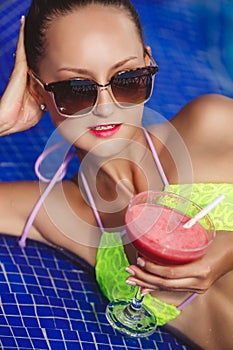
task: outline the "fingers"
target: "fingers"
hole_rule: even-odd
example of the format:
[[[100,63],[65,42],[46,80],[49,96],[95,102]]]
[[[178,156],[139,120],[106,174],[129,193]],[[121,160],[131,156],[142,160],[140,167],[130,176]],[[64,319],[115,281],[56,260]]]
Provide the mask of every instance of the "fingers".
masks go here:
[[[19,35],[18,39],[16,52],[15,65],[22,63],[25,63],[26,65],[26,57],[24,45],[24,34],[25,18],[26,17],[22,16],[20,22],[20,28]]]
[[[137,265],[143,268],[143,270],[155,275],[162,277],[160,278],[173,279],[181,279],[192,276],[193,277],[197,277],[201,275],[203,278],[207,278],[210,273],[211,273],[211,269],[209,264],[204,263],[204,260],[201,259],[187,264],[179,265],[172,265],[168,266],[155,264],[149,261],[147,261],[141,258],[138,258]]]
[[[197,280],[190,278],[191,279],[180,280],[182,279],[176,280],[168,280],[156,278],[150,279],[148,276],[144,279],[139,279],[136,277],[129,277],[126,281],[126,283],[132,285],[137,286],[135,285],[142,287],[143,289],[143,293],[147,294],[153,291],[159,291],[180,292],[192,292],[203,293],[209,288],[204,285],[197,284]]]
[[[154,264],[148,261],[142,261],[138,260],[139,264],[142,268],[134,265],[130,266],[126,271],[131,275],[126,282],[131,285],[137,285],[144,288],[152,290],[181,291],[180,292],[185,291],[203,293],[210,287],[211,283],[211,279],[206,278],[206,273],[193,274],[193,267],[181,266],[162,266]]]
[[[203,293],[209,288],[205,285],[199,284],[197,280],[193,278],[182,279],[174,280],[168,280],[145,274],[139,276],[129,277],[126,281],[127,284],[135,286],[139,286],[143,288],[143,293],[147,294],[153,291],[160,291],[181,292],[192,292]]]

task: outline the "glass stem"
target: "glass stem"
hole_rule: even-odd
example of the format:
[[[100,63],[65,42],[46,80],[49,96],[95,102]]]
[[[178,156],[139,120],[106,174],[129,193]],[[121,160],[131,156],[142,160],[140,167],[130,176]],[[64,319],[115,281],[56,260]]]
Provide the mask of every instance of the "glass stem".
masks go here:
[[[140,310],[141,308],[144,297],[144,296],[141,295],[141,287],[138,287],[134,297],[131,304],[131,307],[135,309],[136,310]]]
[[[124,310],[124,316],[129,319],[136,321],[137,320],[141,320],[141,316],[142,304],[144,298],[145,297],[141,295],[141,289],[142,288],[138,287],[135,295],[132,301]]]

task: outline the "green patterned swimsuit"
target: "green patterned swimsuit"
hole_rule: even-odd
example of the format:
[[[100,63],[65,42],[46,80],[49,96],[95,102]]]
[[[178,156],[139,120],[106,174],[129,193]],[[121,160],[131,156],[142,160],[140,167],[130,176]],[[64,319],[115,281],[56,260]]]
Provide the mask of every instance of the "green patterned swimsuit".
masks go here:
[[[131,287],[125,283],[126,279],[130,275],[124,270],[130,265],[124,250],[120,233],[115,233],[103,232],[99,247],[97,254],[96,265],[96,278],[102,292],[109,300],[122,299],[127,299],[131,300],[134,294]],[[165,174],[159,170],[162,178],[164,179],[164,191],[170,191],[188,198],[193,201],[201,207],[204,207],[219,195],[224,193],[225,197],[223,202],[213,209],[209,215],[213,221],[216,230],[220,230],[233,231],[233,184],[203,183],[197,183],[188,185],[169,185],[165,178]],[[159,325],[163,325],[175,318],[182,312],[175,305],[167,304],[149,294],[144,297],[144,303],[154,311]],[[154,155],[155,150],[152,144],[148,139],[148,133],[144,130],[146,136],[153,153],[157,166],[159,161],[157,155]],[[161,164],[159,164],[158,169],[161,169]]]
[[[112,233],[105,232],[91,193],[83,172],[80,169],[80,174],[82,178],[84,186],[95,216],[102,232],[102,236],[97,254],[96,265],[96,279],[104,295],[110,300],[127,298],[131,300],[134,294],[130,286],[124,283],[129,275],[125,270],[130,264],[125,253],[120,232]],[[213,209],[209,214],[217,230],[233,231],[233,184],[212,183],[200,183],[183,185],[169,185],[153,144],[147,131],[143,129],[145,135],[164,185],[164,191],[170,191],[192,200],[201,207],[204,207],[219,195],[224,193],[225,197],[223,202]],[[179,315],[186,302],[177,307],[173,305],[164,303],[148,294],[144,299],[144,303],[154,311],[159,325],[165,324]],[[56,183],[61,180],[64,175],[59,169],[55,174],[49,185],[37,202],[28,219],[21,237],[19,241],[19,246],[24,247],[26,243],[26,239],[33,221],[43,202],[48,194]],[[54,150],[54,147],[49,148],[51,149],[44,151],[37,161],[37,168],[46,155]],[[64,169],[72,158],[72,154],[68,152],[61,169]],[[44,178],[37,169],[37,174],[43,182]],[[58,143],[55,148],[59,148],[64,143]]]

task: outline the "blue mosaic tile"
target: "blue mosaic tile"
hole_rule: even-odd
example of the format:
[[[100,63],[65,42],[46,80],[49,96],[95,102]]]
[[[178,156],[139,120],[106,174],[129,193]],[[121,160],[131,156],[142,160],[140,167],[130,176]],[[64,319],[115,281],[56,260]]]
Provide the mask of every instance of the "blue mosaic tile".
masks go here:
[[[49,297],[43,287],[44,278],[39,278],[35,273],[35,268],[31,265],[29,269],[25,268],[20,270],[20,274],[31,283],[35,283],[35,285],[27,285],[28,291],[26,294],[2,294],[3,307],[4,313],[8,312],[8,319],[19,313],[19,307],[20,311],[23,316],[23,325],[16,330],[23,329],[19,342],[22,350],[23,339],[28,339],[23,348],[37,348],[46,349],[46,343],[44,335],[52,348],[55,343],[58,348],[64,346],[64,339],[66,339],[66,349],[76,349],[81,340],[83,346],[98,349],[103,349],[103,344],[108,339],[107,344],[111,344],[110,341],[117,343],[115,339],[121,339],[118,343],[119,348],[125,349],[130,347],[134,348],[134,344],[127,344],[123,338],[115,333],[107,323],[104,315],[105,305],[93,304],[88,301],[88,295],[91,295],[90,290],[86,290],[91,283],[93,290],[98,291],[95,285],[95,281],[90,278],[89,285],[81,284],[75,287],[81,288],[77,301],[74,298],[74,290],[68,294],[71,299],[62,298],[57,295],[53,297]],[[64,282],[63,288],[70,288],[69,281],[64,270],[61,276],[59,273],[59,277],[64,276]],[[76,274],[71,273],[73,279],[83,277],[83,271],[80,275],[77,269]],[[9,338],[11,335],[8,327],[3,329],[3,333],[7,333]],[[39,244],[29,242],[28,244],[34,244],[40,248]],[[71,265],[68,271],[75,267]],[[29,272],[34,275],[30,278]],[[48,273],[49,280],[52,274]],[[40,330],[45,329],[45,334]],[[1,247],[1,236],[0,238],[0,249]],[[30,290],[30,286],[35,288]],[[25,273],[21,273],[23,269]],[[51,255],[51,252],[46,252]],[[48,284],[46,280],[45,284]]]
[[[9,273],[19,273],[20,269],[19,270],[19,266],[12,264],[4,264],[4,270],[5,270]],[[0,265],[1,270],[3,266]],[[2,244],[1,246],[1,251],[2,249]],[[9,251],[7,254],[9,255]],[[1,257],[2,259],[2,255],[1,253]]]
[[[10,283],[23,283],[21,275],[12,273],[11,273],[9,274],[8,275],[8,279]]]
[[[96,349],[96,345],[94,344],[83,342],[82,344],[84,349],[87,350],[95,350]],[[111,349],[109,346],[107,350],[111,350]],[[101,346],[102,348],[102,345]]]
[[[50,341],[50,346],[51,344],[52,349],[61,350],[66,350],[66,345],[65,347],[64,341],[63,343],[61,339],[61,341],[56,340],[58,341]]]
[[[29,294],[18,294],[17,296],[16,294],[16,299],[18,304],[23,305],[33,305],[33,299],[31,295]]]
[[[20,308],[22,314],[27,317],[28,316],[35,317],[37,316],[35,310],[36,309],[32,306],[26,305],[27,306],[22,305]]]
[[[48,328],[46,331],[46,334],[48,338],[49,339],[53,340],[60,339],[62,338],[62,334],[61,330],[51,329]]]
[[[54,279],[55,282],[57,279],[62,279],[63,281],[64,277],[64,273],[63,275],[62,271],[54,269],[51,269],[49,270],[50,272],[51,277]],[[66,274],[67,278],[69,278],[69,275]]]
[[[38,284],[38,280],[36,276],[33,274],[27,275],[29,274],[25,274],[24,276],[24,280],[25,284],[29,287],[30,285],[34,286]]]
[[[7,255],[5,256],[1,256],[1,263],[4,264],[14,265],[13,258],[12,260],[11,256]]]
[[[13,329],[13,333],[14,335],[17,339],[20,338],[27,338],[27,332],[25,328],[21,327],[14,327]]]
[[[41,329],[37,329],[30,327],[28,327],[27,330],[28,334],[30,338],[36,338],[43,339],[44,337],[43,333]]]
[[[106,350],[111,350],[111,345],[101,344],[100,343],[101,349]],[[92,349],[94,349],[93,347]],[[87,348],[88,350],[88,347]],[[90,347],[90,349],[91,349],[91,348]]]
[[[38,316],[39,317],[52,317],[53,315],[52,309],[48,306],[37,306],[36,309],[36,313]]]
[[[48,350],[48,343],[44,340],[38,339],[34,339],[32,340],[34,348],[34,349],[39,350]]]
[[[5,337],[11,337],[13,336],[11,328],[7,326],[1,326],[0,329],[0,336]]]
[[[37,267],[42,267],[42,261],[38,260],[38,258],[32,257],[28,257],[28,261],[30,265]]]
[[[8,285],[6,284],[6,280],[5,282],[4,280],[0,282],[0,287],[1,293],[6,293],[6,294],[10,293],[10,289]]]
[[[75,309],[76,311],[77,307],[78,309],[77,304],[75,300],[64,299],[66,300],[63,300],[64,305],[65,307],[71,309]]]
[[[112,336],[111,339],[111,343],[114,347],[114,345],[117,346],[123,346],[125,342],[124,343],[124,338],[122,337]]]
[[[5,336],[1,338],[1,344],[3,345],[4,349],[5,350],[7,346],[8,347],[11,347],[15,349],[16,349],[16,342],[14,338],[12,337],[14,336],[8,337],[9,336]]]
[[[7,304],[3,305],[3,306],[5,314],[10,315],[18,315],[18,316],[20,315],[20,311],[17,305]]]
[[[34,269],[31,267],[27,265],[20,265],[20,269],[21,273],[27,275],[31,275],[31,277],[34,273]]]
[[[92,333],[88,332],[79,332],[79,336],[80,340],[86,342],[91,342],[89,343],[93,342],[93,337]]]
[[[4,316],[0,314],[0,323],[1,327],[7,325],[8,323],[7,318]]]
[[[34,297],[33,297],[35,305],[48,305],[48,298],[42,295],[34,295]]]
[[[62,279],[53,278],[55,279],[53,280],[56,287],[56,288],[65,289],[63,288],[68,288],[68,283],[66,283],[66,280],[65,282],[64,277],[60,278]],[[72,284],[69,285],[72,287]]]
[[[41,328],[50,329],[54,329],[55,327],[55,323],[53,319],[49,318],[39,318],[39,323]]]
[[[85,349],[82,343],[82,347],[79,343],[75,342],[66,342],[66,346],[67,350],[81,350]]]
[[[32,342],[30,339],[26,338],[21,338],[17,337],[16,340],[17,344],[20,350],[21,349],[33,349]]]
[[[3,294],[1,297],[2,305],[13,304],[15,304],[17,306],[16,300],[18,299],[16,298],[15,294],[11,294],[7,295]]]
[[[62,298],[63,299],[68,299],[73,297],[71,291],[62,289],[63,290],[57,290],[58,297]]]
[[[72,331],[63,330],[64,339],[66,339],[66,341],[74,341],[78,342],[79,338],[82,339],[80,338],[80,334],[79,332],[79,336],[78,338],[78,334],[76,332]]]
[[[52,288],[42,287],[41,287],[43,294],[49,297],[56,297],[57,295],[56,291]]]
[[[50,277],[49,276],[49,274],[48,270],[38,267],[35,267],[34,269],[34,273],[38,276]],[[51,271],[50,272],[51,274]]]
[[[97,334],[99,333],[95,334],[95,338],[97,343],[102,344],[100,343],[105,344],[109,343],[109,339],[107,335],[103,334]]]
[[[60,307],[64,307],[64,300],[54,297],[49,297],[49,304],[52,306]]]
[[[67,313],[65,309],[61,307],[55,307],[57,308],[53,308],[53,313],[54,317],[67,318]]]
[[[27,264],[27,260],[22,256],[20,256],[14,255],[13,260],[15,264],[22,265]]]
[[[24,325],[27,329],[29,327],[33,327],[37,329],[39,329],[40,328],[39,321],[36,317],[35,319],[35,316],[31,317],[29,317],[25,315],[24,315],[23,319]]]
[[[70,329],[70,321],[66,319],[63,319],[55,318],[55,327],[59,329]]]
[[[23,327],[23,323],[22,319],[18,316],[8,316],[7,319],[8,323],[13,327]]]
[[[27,289],[30,294],[41,294],[41,288],[36,285],[33,285],[27,284]]]
[[[82,312],[76,309],[73,310],[67,309],[67,313],[70,320],[75,320],[82,319]]]
[[[27,291],[24,285],[20,284],[11,284],[11,292],[14,293],[21,293],[23,294],[27,292]]]
[[[72,326],[72,330],[76,330],[80,332],[84,332],[88,330],[87,329],[84,321],[72,320],[70,320],[71,326]]]

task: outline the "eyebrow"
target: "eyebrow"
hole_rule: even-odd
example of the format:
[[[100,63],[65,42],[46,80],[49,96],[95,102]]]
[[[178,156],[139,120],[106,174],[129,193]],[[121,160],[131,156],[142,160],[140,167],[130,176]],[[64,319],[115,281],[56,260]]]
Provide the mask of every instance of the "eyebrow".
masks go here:
[[[63,67],[59,69],[58,68],[57,72],[66,71],[75,73],[84,74],[91,74],[89,73],[91,72],[86,69],[79,68],[67,67]],[[118,62],[110,68],[113,69],[111,70],[117,69],[121,67],[125,64],[129,62],[130,61],[134,60],[138,58],[137,56],[131,56],[123,60]]]

